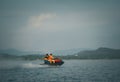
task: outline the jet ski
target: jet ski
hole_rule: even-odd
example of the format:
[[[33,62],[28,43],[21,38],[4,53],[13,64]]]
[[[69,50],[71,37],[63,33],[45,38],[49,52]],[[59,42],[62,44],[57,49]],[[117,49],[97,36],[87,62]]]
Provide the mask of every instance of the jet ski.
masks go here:
[[[47,60],[44,60],[44,65],[48,65],[55,66],[60,66],[64,64],[64,60],[63,62],[60,58],[56,58],[55,57],[54,62],[51,62]]]

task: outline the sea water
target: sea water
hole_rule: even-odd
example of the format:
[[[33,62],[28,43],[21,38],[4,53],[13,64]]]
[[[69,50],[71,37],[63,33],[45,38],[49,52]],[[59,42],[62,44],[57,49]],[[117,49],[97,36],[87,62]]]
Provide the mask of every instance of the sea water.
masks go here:
[[[0,61],[0,82],[120,82],[120,60],[64,60],[65,63],[61,66],[56,67],[54,66],[41,65],[39,64],[44,62],[39,60],[34,61],[30,61],[16,60],[13,61],[9,60],[3,60],[5,61]]]

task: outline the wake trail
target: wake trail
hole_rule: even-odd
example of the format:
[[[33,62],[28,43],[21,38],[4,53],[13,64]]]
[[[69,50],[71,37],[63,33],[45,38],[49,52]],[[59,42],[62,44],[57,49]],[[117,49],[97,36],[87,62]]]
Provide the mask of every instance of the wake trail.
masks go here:
[[[37,68],[46,67],[50,67],[47,65],[43,65],[31,63],[26,63],[21,66],[24,68]]]
[[[20,61],[14,60],[3,60],[5,61],[0,61],[0,69],[9,69],[22,68],[36,68],[49,67],[48,65],[41,65],[39,64],[43,62],[39,61],[22,61],[18,60]]]

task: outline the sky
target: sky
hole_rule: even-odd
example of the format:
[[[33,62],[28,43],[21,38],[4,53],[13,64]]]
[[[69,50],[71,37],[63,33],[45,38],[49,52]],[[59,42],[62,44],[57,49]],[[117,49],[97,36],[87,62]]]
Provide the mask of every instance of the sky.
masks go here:
[[[89,48],[94,49],[92,48],[106,47],[120,49],[120,0],[0,0],[0,49],[15,49],[29,51],[40,51],[63,50],[77,48]]]

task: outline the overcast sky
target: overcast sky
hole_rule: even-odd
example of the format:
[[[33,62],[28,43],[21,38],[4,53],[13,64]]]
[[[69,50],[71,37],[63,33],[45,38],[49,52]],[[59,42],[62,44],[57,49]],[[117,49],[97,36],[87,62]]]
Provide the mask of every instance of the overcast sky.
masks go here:
[[[12,48],[20,50],[33,50],[31,51],[38,50],[43,50],[47,51],[54,50],[62,50],[76,48],[94,48],[103,47],[116,48],[120,48],[120,0],[0,0],[0,49],[7,49]]]

